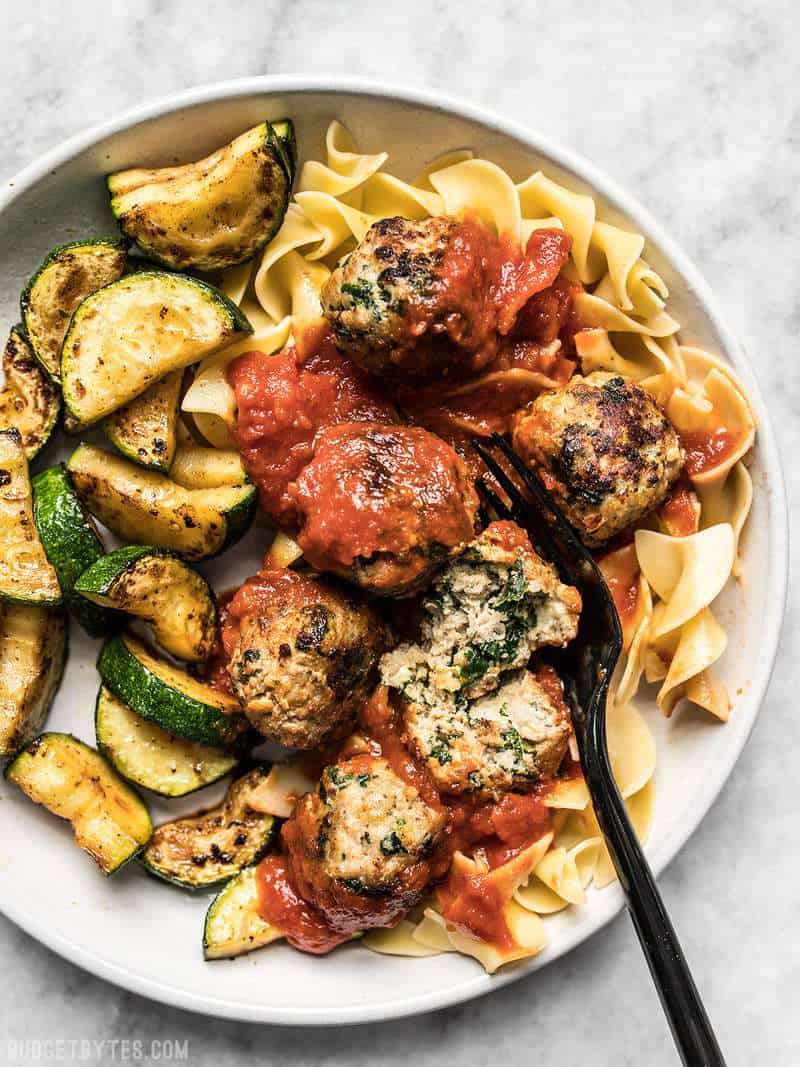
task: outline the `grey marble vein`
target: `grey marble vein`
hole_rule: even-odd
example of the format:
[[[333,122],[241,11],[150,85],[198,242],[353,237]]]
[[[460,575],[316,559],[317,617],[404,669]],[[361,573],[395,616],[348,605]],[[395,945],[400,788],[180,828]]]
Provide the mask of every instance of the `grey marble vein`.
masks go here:
[[[697,262],[752,357],[778,430],[796,516],[800,476],[800,355],[800,246],[797,223],[800,180],[800,97],[797,72],[800,24],[790,0],[675,0],[659,4],[617,0],[484,3],[479,0],[412,0],[391,4],[312,0],[174,0],[82,0],[73,4],[31,0],[0,5],[0,39],[4,43],[0,92],[0,173],[7,176],[71,133],[141,101],[192,85],[250,74],[306,71],[372,75],[461,94],[528,123],[581,151],[640,197]],[[589,942],[542,973],[480,1001],[411,1021],[325,1031],[269,1028],[201,1018],[130,995],[83,973],[0,918],[0,1062],[4,1037],[188,1039],[192,1066],[332,1064],[497,1064],[566,1063],[656,1067],[677,1062],[628,920],[623,916]],[[798,611],[791,597],[779,663],[760,721],[725,791],[699,830],[661,880],[731,1065],[788,1065],[800,1063],[797,879],[800,872],[796,755],[800,748],[800,715],[797,708]]]

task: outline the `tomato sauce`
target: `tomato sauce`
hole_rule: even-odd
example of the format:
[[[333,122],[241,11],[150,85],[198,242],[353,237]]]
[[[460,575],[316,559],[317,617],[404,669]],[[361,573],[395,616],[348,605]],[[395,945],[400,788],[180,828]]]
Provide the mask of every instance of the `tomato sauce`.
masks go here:
[[[264,920],[281,930],[289,943],[300,950],[317,955],[326,954],[349,938],[349,934],[337,932],[326,921],[320,912],[300,897],[291,881],[285,859],[280,855],[270,855],[261,861],[256,870],[256,877],[260,915]]]
[[[537,229],[531,235],[522,256],[507,254],[506,260],[501,269],[499,281],[495,284],[492,294],[494,301],[501,309],[498,318],[498,333],[507,335],[515,325],[518,315],[531,299],[554,284],[572,249],[572,238],[561,229]]]
[[[551,811],[544,805],[543,798],[546,794],[546,788],[527,794],[506,794],[500,801],[476,799],[468,796],[446,798],[446,804],[451,814],[451,832],[447,847],[450,860],[455,851],[481,851],[492,869],[506,862],[545,834],[550,827]]]
[[[463,798],[447,800],[451,815],[451,832],[447,842],[448,874],[435,892],[444,917],[468,934],[490,943],[503,951],[515,947],[502,910],[509,899],[492,872],[509,861],[548,832],[551,826],[551,813],[542,800],[547,790],[543,788],[535,793],[522,795],[508,794],[499,801],[482,803]],[[449,866],[456,851],[476,853],[489,864],[489,872],[473,873],[459,865]]]
[[[377,381],[337,351],[328,326],[313,326],[299,332],[295,345],[276,355],[267,356],[257,351],[246,353],[234,360],[228,370],[228,380],[236,396],[238,415],[234,436],[248,474],[259,488],[262,506],[269,516],[291,529],[295,519],[292,501],[287,497],[286,489],[312,457],[315,436],[320,429],[344,422],[369,421],[392,423],[397,421],[397,412],[391,400],[386,397]]]
[[[461,461],[446,442],[421,428],[370,424],[345,424],[324,430],[318,438],[313,459],[287,491],[302,521],[297,540],[311,564],[320,567],[350,567],[358,557],[367,559],[380,552],[398,555],[434,544],[451,547],[471,538],[477,501]]]
[[[463,239],[450,242],[453,249],[469,246],[475,259],[474,244],[483,241],[484,251],[477,258],[485,268],[470,276],[473,285],[477,276],[484,288],[480,306],[461,295],[459,304],[466,306],[468,315],[479,321],[482,340],[481,354],[468,365],[466,376],[451,385],[441,377],[431,385],[400,384],[396,395],[400,406],[412,420],[437,432],[450,424],[480,435],[509,432],[513,415],[543,391],[567,383],[577,364],[573,336],[582,327],[574,313],[574,295],[581,287],[557,276],[570,253],[571,239],[560,230],[542,230],[533,232],[523,255],[506,239],[496,240],[482,225],[467,219],[462,225]],[[453,251],[445,258],[445,273],[452,268],[451,259],[460,265],[455,277],[465,274],[463,261]],[[440,362],[465,369],[456,352]]]
[[[571,250],[572,239],[561,230],[541,230],[534,232],[523,252],[509,235],[497,237],[477,218],[468,216],[459,223],[448,241],[441,265],[436,268],[436,284],[430,293],[422,293],[410,303],[407,310],[410,337],[435,341],[447,338],[459,350],[451,361],[444,361],[442,349],[429,352],[429,370],[447,370],[454,365],[475,373],[494,358],[499,337],[509,333],[520,310],[532,296],[552,285]],[[421,360],[418,370],[424,370],[424,343]],[[473,354],[465,360],[465,352]]]
[[[499,886],[486,874],[476,874],[466,869],[458,868],[452,870],[447,881],[436,888],[436,896],[443,916],[465,933],[495,946],[501,951],[510,951],[514,949],[515,943],[507,924],[503,910],[507,901]]]
[[[639,577],[640,571],[634,543],[622,547],[609,552],[597,559],[597,564],[607,584],[616,608],[623,632],[624,646],[628,648],[633,637],[632,628],[636,617],[640,588]]]
[[[579,284],[558,276],[549,287],[533,295],[520,310],[510,334],[511,338],[519,338],[547,346],[557,339],[562,340],[562,347],[567,348],[570,358],[575,358],[573,337],[582,327],[575,312],[574,297],[583,289]]]
[[[577,363],[564,355],[562,347],[555,351],[536,342],[518,339],[503,341],[495,358],[479,376],[463,382],[452,388],[443,388],[442,383],[424,387],[401,386],[398,390],[398,404],[413,421],[435,432],[441,427],[456,424],[477,434],[486,436],[494,432],[505,433],[510,430],[513,416],[544,390],[558,387],[566,383],[575,371]]]
[[[692,477],[704,474],[720,465],[741,447],[744,435],[740,432],[733,432],[725,428],[720,428],[712,432],[700,431],[678,433],[686,455],[686,471]]]
[[[228,599],[224,613],[219,620],[222,645],[226,657],[230,657],[237,641],[242,621],[270,614],[283,605],[316,604],[319,599],[319,588],[313,580],[298,572],[287,568],[269,566],[269,556],[267,562],[261,571],[246,580]]]
[[[658,510],[659,521],[666,533],[678,537],[690,536],[699,530],[700,506],[696,495],[689,484],[684,481],[679,481],[672,489],[664,502]]]

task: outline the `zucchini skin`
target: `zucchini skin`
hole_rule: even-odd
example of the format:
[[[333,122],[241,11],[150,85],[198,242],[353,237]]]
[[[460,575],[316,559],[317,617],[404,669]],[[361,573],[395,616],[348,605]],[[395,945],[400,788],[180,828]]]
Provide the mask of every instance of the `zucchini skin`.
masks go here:
[[[35,357],[31,346],[20,324],[11,328],[2,359],[5,382],[0,392],[0,422],[15,426],[20,432],[28,461],[32,461],[49,443],[58,424],[62,405],[60,391]]]
[[[68,618],[63,610],[23,605],[9,605],[0,609],[0,757],[12,757],[41,730],[62,681],[68,650]],[[15,641],[15,631],[27,630],[22,648],[8,650],[6,643]],[[35,630],[35,644],[31,644],[31,629]]]
[[[140,854],[149,842],[153,829],[148,809],[137,793],[119,777],[114,769],[101,754],[71,734],[50,732],[36,737],[6,766],[4,778],[16,785],[35,803],[40,804],[53,814],[71,823],[76,843],[89,853],[106,876],[114,875]],[[113,788],[125,797],[128,816],[133,808],[135,816],[140,822],[138,835],[131,834],[128,828],[111,816],[111,822],[132,842],[127,850],[110,861],[102,854],[102,843],[96,831],[87,835],[81,831],[82,812],[77,810],[70,814],[65,811],[76,796],[86,788],[87,781],[98,785],[104,800],[108,797],[109,788]],[[62,782],[62,792],[59,797],[51,785],[49,798],[40,795],[38,800],[29,769],[33,770],[32,762],[42,753],[55,752],[63,752],[62,759],[83,759],[84,764],[75,779],[75,769],[71,771],[69,789]],[[101,776],[107,776],[107,782],[101,783]]]
[[[160,796],[174,798],[187,796],[223,778],[236,768],[240,760],[236,753],[209,747],[202,749],[197,743],[178,738],[140,716],[111,693],[105,686],[100,686],[95,707],[95,732],[98,749],[123,778]],[[115,713],[128,720],[125,726],[126,739],[130,739],[132,730],[141,729],[146,737],[136,736],[135,746],[139,750],[133,755],[122,750],[113,738]],[[148,743],[160,747],[164,758],[170,766],[170,773],[160,776],[152,765],[148,767],[146,747]],[[203,773],[198,768],[205,758],[217,765],[212,773]],[[176,774],[180,768],[184,780],[194,778],[193,784],[176,788]]]
[[[215,599],[206,579],[194,568],[172,551],[155,547],[130,545],[117,550],[101,558],[80,575],[76,588],[78,594],[97,604],[97,598],[108,598],[104,607],[143,619],[152,629],[156,642],[172,655],[189,662],[204,662],[211,654],[217,634],[217,611]],[[156,575],[139,572],[139,579],[145,578],[143,591],[128,589],[126,602],[125,576],[129,574],[135,584],[137,564],[154,559],[164,561],[155,565]],[[154,588],[159,578],[161,582],[160,588]]]
[[[270,123],[272,134],[283,157],[287,174],[289,178],[290,188],[293,183],[296,174],[298,159],[298,152],[294,124],[291,119],[286,118]]]
[[[180,559],[173,551],[153,546],[135,545],[128,545],[104,555],[82,572],[76,584],[76,590],[80,593],[94,593],[100,595],[109,595],[112,584],[140,559],[150,555],[160,555]]]
[[[109,236],[74,241],[57,246],[50,251],[25,286],[20,297],[20,312],[23,326],[28,337],[34,356],[50,378],[57,382],[60,378],[60,367],[56,361],[57,356],[42,349],[35,341],[37,331],[34,318],[36,311],[35,291],[37,286],[44,278],[46,273],[66,256],[77,253],[82,249],[100,246],[117,252],[119,263],[118,278],[124,269],[129,242],[126,238],[118,236]],[[73,298],[80,294],[76,291],[70,295],[66,308],[60,307],[65,332],[69,323],[69,318],[77,305]],[[81,294],[78,303],[97,288],[87,288]],[[108,277],[102,284],[106,285],[112,278]]]
[[[121,636],[114,636],[106,643],[101,651],[97,666],[104,683],[117,697],[139,714],[167,731],[185,739],[216,747],[224,747],[233,743],[246,727],[244,717],[234,719],[219,708],[203,702],[167,684],[139,661]]]
[[[252,333],[252,327],[240,308],[211,284],[195,277],[162,270],[142,270],[122,277],[87,296],[75,310],[63,340],[61,355],[61,380],[66,411],[78,428],[85,428],[103,419],[142,394],[155,382],[173,371],[182,369],[230,343]],[[207,333],[204,342],[192,335],[185,336],[178,356],[175,349],[170,357],[156,355],[137,369],[135,377],[126,372],[124,317],[119,310],[137,299],[141,304],[148,295],[152,314],[147,321],[150,334],[164,333],[164,313],[176,303],[185,305],[194,299],[194,320],[200,320],[199,300],[212,317],[204,323]],[[115,310],[119,321],[113,330],[103,322],[108,318],[109,307]],[[145,328],[141,319],[134,333],[140,335]],[[150,336],[154,350],[155,340]]]
[[[74,588],[81,574],[105,555],[105,549],[72,484],[63,463],[37,474],[32,481],[34,520],[47,557],[56,572],[66,605],[90,637],[103,636],[121,624],[120,616],[86,600]]]
[[[256,486],[246,484],[238,488],[243,490],[241,500],[232,507],[221,511],[226,521],[226,536],[218,555],[227,550],[239,540],[247,532],[253,521],[257,509],[258,499],[258,492]]]
[[[203,933],[203,954],[206,961],[233,958],[265,946],[283,936],[282,932],[261,918],[258,909],[259,904],[256,865],[244,869],[226,884],[212,901],[206,914]]]

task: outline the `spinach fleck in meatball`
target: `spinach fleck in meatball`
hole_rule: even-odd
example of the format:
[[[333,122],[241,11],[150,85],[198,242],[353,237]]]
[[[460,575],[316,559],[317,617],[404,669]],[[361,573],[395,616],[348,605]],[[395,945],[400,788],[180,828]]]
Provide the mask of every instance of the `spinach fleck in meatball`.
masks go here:
[[[662,503],[681,470],[685,459],[676,432],[650,395],[637,385],[607,372],[595,372],[586,377],[574,376],[565,387],[540,395],[517,417],[513,433],[514,449],[537,471],[587,545],[594,547],[602,544]]]
[[[223,627],[223,640],[228,658],[227,670],[233,689],[250,721],[264,737],[289,747],[312,749],[340,737],[352,728],[358,711],[374,683],[378,658],[387,645],[386,629],[368,606],[358,603],[345,592],[327,582],[282,569],[267,570],[245,583],[228,606]]]
[[[402,644],[381,659],[382,680],[412,701],[424,700],[423,692],[432,688],[473,700],[496,688],[503,673],[526,666],[533,652],[544,646],[563,647],[576,636],[581,605],[580,592],[560,581],[554,568],[534,551],[527,535],[515,522],[493,522],[443,568],[423,600],[419,643]]]
[[[497,798],[509,792],[527,792],[539,782],[554,776],[566,753],[571,730],[569,714],[562,698],[546,680],[526,669],[504,675],[500,687],[474,701],[429,687],[420,692],[418,701],[405,701],[403,720],[406,738],[426,764],[440,792],[456,794],[470,793]]]
[[[524,791],[555,773],[565,753],[571,728],[559,681],[551,670],[541,667],[537,675],[526,669],[533,653],[545,646],[565,646],[576,636],[582,600],[577,590],[560,582],[553,566],[536,555],[525,532],[513,522],[492,523],[440,572],[423,602],[419,642],[402,644],[381,658],[381,680],[400,694],[405,739],[426,763],[438,788],[445,793],[472,793],[496,798],[509,791]]]
[[[329,278],[322,292],[323,311],[334,330],[337,345],[362,367],[383,375],[426,377],[448,373],[456,366],[466,372],[477,370],[493,357],[501,311],[496,297],[503,269],[499,265],[506,247],[474,217],[459,221],[445,215],[417,221],[396,217],[381,220],[372,226],[362,241]]]
[[[398,776],[386,760],[372,755],[359,755],[325,768],[317,792],[303,795],[281,832],[290,873],[299,893],[319,910],[334,929],[343,933],[391,925],[420,900],[431,878],[430,856],[448,821],[444,807],[428,805],[414,787]]]

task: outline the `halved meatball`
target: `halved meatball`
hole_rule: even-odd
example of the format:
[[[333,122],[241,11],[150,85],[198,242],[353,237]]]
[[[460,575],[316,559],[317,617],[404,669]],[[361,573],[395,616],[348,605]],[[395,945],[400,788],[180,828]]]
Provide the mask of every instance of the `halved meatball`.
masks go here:
[[[335,930],[345,932],[392,925],[420,900],[432,876],[428,858],[445,829],[448,817],[443,807],[434,808],[423,800],[415,788],[398,776],[385,759],[363,754],[325,768],[317,792],[304,795],[298,802],[291,818],[283,825],[282,836],[291,877],[299,893],[322,913]]]
[[[300,527],[296,539],[310,563],[318,569],[332,571],[377,594],[403,597],[424,586],[436,568],[465,541],[472,539],[478,502],[467,468],[451,446],[438,437],[418,427],[360,423],[328,428],[318,435],[313,459],[288,489],[299,517]]]
[[[406,737],[426,764],[439,789],[445,793],[475,793],[497,798],[508,792],[525,792],[542,780],[553,777],[566,753],[571,729],[568,711],[562,699],[557,699],[551,685],[545,685],[529,670],[520,670],[507,676],[498,689],[473,701],[429,688],[423,692],[421,701],[406,701],[403,714]]]
[[[337,345],[360,365],[374,372],[394,376],[435,377],[457,370],[468,374],[481,368],[494,357],[499,336],[509,333],[517,314],[531,296],[551,285],[569,254],[572,240],[561,231],[539,231],[524,253],[508,239],[495,237],[476,217],[459,220],[442,216],[416,221],[395,217],[375,222],[359,245],[333,273],[322,290],[323,311],[334,330]]]
[[[461,699],[473,700],[497,687],[503,673],[526,666],[533,652],[544,646],[565,646],[576,635],[582,600],[577,590],[560,582],[554,567],[536,554],[525,532],[513,522],[494,522],[458,554],[436,578],[422,605],[423,614],[419,644],[404,644],[382,657],[381,672],[384,683],[401,691],[410,701],[425,701],[424,691],[431,689],[459,695]]]
[[[227,669],[234,691],[251,723],[268,739],[290,747],[312,749],[345,735],[353,726],[358,711],[374,684],[377,661],[387,642],[387,630],[369,607],[357,602],[344,591],[320,579],[307,577],[291,570],[276,569],[264,571],[244,584],[227,607],[223,629],[223,640],[228,658]]]
[[[542,394],[517,417],[513,432],[513,448],[536,470],[586,544],[592,547],[600,545],[661,504],[683,467],[684,456],[675,430],[650,395],[637,385],[607,372],[595,372],[586,377],[574,376],[564,388]]]

